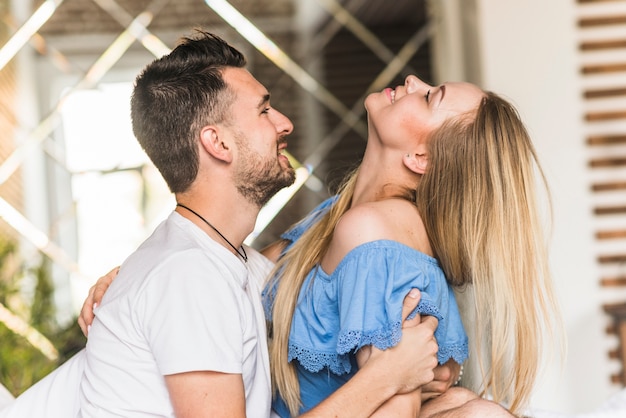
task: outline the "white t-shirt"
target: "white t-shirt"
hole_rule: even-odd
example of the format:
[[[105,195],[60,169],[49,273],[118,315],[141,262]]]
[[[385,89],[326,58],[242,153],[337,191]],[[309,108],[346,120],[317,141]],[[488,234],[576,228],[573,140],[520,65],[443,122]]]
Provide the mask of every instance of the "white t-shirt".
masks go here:
[[[268,417],[270,412],[271,391],[264,315],[260,299],[261,284],[272,264],[260,254],[250,249],[248,266],[191,222],[174,211],[122,266],[119,273],[96,311],[96,317],[89,334],[85,370],[80,389],[81,414],[85,417],[122,417],[174,416],[163,375],[205,370],[242,374],[245,388],[247,417]]]
[[[78,389],[84,368],[85,351],[81,350],[75,355],[13,400],[5,407],[0,409],[0,418],[68,418],[76,416],[78,408]]]
[[[7,388],[1,384],[0,385],[0,409],[1,409],[5,406],[11,403],[14,399],[13,397]]]

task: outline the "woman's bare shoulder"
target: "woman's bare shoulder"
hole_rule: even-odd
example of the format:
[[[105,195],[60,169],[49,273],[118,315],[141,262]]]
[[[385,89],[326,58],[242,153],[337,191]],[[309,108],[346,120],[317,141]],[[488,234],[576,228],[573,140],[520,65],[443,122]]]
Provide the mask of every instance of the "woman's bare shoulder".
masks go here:
[[[405,200],[397,199],[390,199],[381,201],[370,202],[354,206],[344,213],[335,228],[329,250],[323,258],[322,263],[324,270],[330,273],[347,254],[355,248],[363,244],[379,240],[392,240],[406,245],[428,254],[431,252],[427,236],[415,205]]]
[[[335,229],[335,238],[343,241],[354,246],[367,242],[384,239],[398,240],[405,233],[411,230],[418,221],[421,225],[421,220],[415,206],[410,202],[400,199],[389,199],[381,201],[371,202],[358,205],[350,209],[342,216]]]

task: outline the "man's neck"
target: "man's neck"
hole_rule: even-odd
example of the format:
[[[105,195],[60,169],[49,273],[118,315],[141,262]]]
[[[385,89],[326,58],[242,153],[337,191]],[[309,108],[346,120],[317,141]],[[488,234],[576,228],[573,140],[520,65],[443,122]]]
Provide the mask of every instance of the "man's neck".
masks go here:
[[[241,247],[244,241],[253,230],[260,209],[240,198],[231,199],[226,195],[215,194],[211,197],[198,197],[187,194],[176,194],[176,201],[186,207],[177,207],[176,211],[199,227],[215,240],[225,246],[228,250],[232,251],[231,245],[237,249]]]

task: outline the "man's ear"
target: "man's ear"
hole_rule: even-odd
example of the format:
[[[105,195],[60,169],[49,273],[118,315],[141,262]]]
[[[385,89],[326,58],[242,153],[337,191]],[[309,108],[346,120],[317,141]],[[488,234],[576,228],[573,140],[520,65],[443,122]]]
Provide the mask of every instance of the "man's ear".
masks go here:
[[[203,127],[200,133],[200,142],[203,149],[210,155],[216,159],[228,163],[232,162],[232,150],[226,140],[226,134],[223,129],[213,125],[208,125]]]
[[[417,174],[424,174],[428,165],[428,158],[426,153],[421,154],[415,153],[408,153],[403,156],[403,162],[406,167],[410,170]]]

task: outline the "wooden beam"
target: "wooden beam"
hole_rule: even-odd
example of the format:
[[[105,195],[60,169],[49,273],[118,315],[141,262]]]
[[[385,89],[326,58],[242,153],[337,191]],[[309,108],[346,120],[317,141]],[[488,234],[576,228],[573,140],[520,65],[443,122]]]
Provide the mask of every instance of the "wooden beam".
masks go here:
[[[618,322],[618,332],[620,341],[620,345],[618,349],[619,351],[619,356],[622,361],[622,365],[621,380],[622,384],[626,384],[626,364],[623,363],[626,359],[626,320],[622,318]]]
[[[626,144],[626,134],[618,134],[616,135],[594,135],[587,138],[587,144],[592,146],[605,145],[617,145]]]
[[[619,320],[622,319],[626,320],[626,303],[607,303],[602,305],[602,309],[608,314],[614,318]]]
[[[609,351],[609,356],[612,358],[620,358],[622,365],[622,369],[619,374],[615,374],[611,376],[611,380],[616,383],[626,384],[626,363],[625,365],[626,357],[626,303],[614,303],[612,304],[604,304],[602,307],[606,313],[612,316],[613,320],[618,336],[620,342],[615,352]]]
[[[600,280],[600,282],[601,286],[608,287],[617,287],[626,286],[626,277],[616,277],[614,278],[604,278]]]
[[[626,96],[626,87],[615,88],[598,90],[589,90],[584,92],[585,99],[607,98],[612,97]]]
[[[617,254],[615,255],[609,255],[599,256],[597,261],[601,264],[622,263],[626,262],[626,254]]]
[[[607,64],[589,65],[583,66],[581,70],[583,74],[589,74],[608,73],[621,72],[626,71],[626,63],[617,63],[615,64]]]
[[[594,168],[620,167],[626,165],[626,157],[614,157],[610,158],[608,157],[606,158],[598,158],[592,159],[589,163],[589,167]]]
[[[605,231],[598,231],[596,234],[596,239],[609,239],[626,238],[626,230],[607,230]]]
[[[585,119],[589,122],[613,120],[626,119],[626,109],[621,111],[614,111],[594,112],[590,112],[585,115]],[[626,66],[625,69],[626,71]]]
[[[610,206],[598,207],[594,209],[594,213],[597,215],[609,215],[622,214],[626,214],[626,205],[622,205],[624,206]]]
[[[612,16],[592,17],[588,17],[579,19],[578,23],[579,27],[583,28],[596,26],[600,26],[622,24],[626,24],[626,15],[621,15],[619,16]]]
[[[593,51],[609,49],[615,49],[626,48],[626,39],[615,39],[611,40],[589,41],[580,43],[579,48],[582,51]]]
[[[615,181],[611,182],[597,183],[592,184],[591,189],[594,192],[598,192],[613,191],[622,190],[626,189],[626,181]]]

